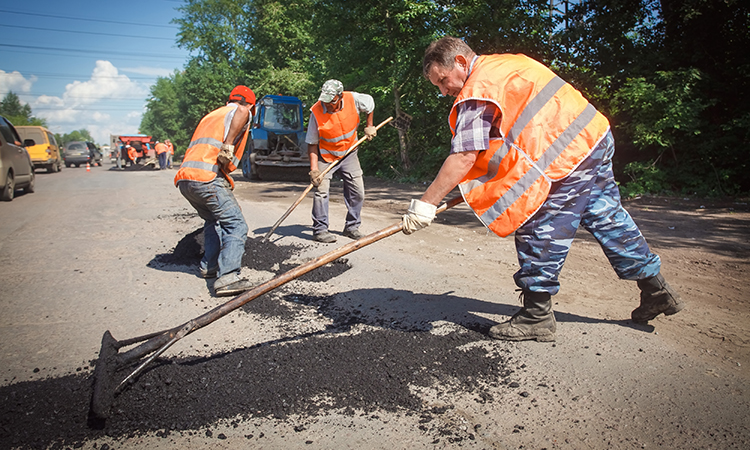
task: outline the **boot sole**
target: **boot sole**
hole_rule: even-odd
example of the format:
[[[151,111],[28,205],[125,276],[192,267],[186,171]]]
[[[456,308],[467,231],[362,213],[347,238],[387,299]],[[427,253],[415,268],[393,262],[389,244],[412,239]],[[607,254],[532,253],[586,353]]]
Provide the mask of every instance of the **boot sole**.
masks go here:
[[[497,336],[490,334],[491,338],[499,340],[512,341],[520,341],[535,340],[538,342],[554,342],[556,339],[555,335],[530,336],[507,336],[499,335]]]
[[[670,316],[676,314],[684,309],[686,305],[683,301],[672,306],[670,306],[664,311],[658,313],[648,318],[634,319],[631,314],[631,319],[636,323],[641,324],[645,324],[651,320],[655,319],[657,317],[662,313],[666,316]]]
[[[216,292],[216,296],[221,297],[231,296],[235,296],[243,293],[248,290],[249,290],[249,288],[247,289],[243,289],[223,290],[217,290]]]

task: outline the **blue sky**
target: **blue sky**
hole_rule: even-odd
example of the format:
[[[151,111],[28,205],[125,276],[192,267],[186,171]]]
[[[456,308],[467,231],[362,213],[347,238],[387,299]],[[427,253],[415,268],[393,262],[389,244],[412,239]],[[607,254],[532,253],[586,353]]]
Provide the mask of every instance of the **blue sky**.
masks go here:
[[[180,14],[176,9],[182,4],[182,0],[73,1],[26,0],[0,3],[0,99],[10,91],[18,94],[21,102],[31,105],[33,116],[45,118],[51,131],[62,134],[86,128],[98,144],[107,144],[110,134],[136,133],[152,86],[158,76],[167,76],[177,70],[182,70],[189,57],[188,51],[176,47],[178,27],[170,22]]]

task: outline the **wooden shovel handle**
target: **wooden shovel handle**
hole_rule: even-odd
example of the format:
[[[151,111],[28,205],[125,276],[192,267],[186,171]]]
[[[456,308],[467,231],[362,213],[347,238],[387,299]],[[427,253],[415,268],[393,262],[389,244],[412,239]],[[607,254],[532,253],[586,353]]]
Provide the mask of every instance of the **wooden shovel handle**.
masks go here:
[[[268,239],[273,234],[275,230],[291,213],[302,201],[305,197],[312,189],[314,186],[311,182],[304,191],[284,214],[270,229],[262,239],[264,241]],[[342,160],[354,151],[367,138],[366,136],[361,138],[347,150],[343,157],[331,163],[320,175],[321,178],[327,174],[332,169]],[[393,120],[392,116],[379,124],[375,129],[379,129],[386,124]]]

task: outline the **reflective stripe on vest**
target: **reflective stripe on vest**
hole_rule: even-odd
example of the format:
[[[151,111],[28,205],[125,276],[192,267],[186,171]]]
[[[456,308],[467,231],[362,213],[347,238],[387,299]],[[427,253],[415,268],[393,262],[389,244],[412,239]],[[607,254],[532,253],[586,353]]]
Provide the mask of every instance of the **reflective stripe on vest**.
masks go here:
[[[181,167],[199,169],[212,172],[217,174],[219,170],[219,166],[217,164],[213,164],[207,163],[203,161],[184,161],[181,165]]]
[[[330,163],[342,158],[350,148],[357,140],[357,128],[359,124],[359,113],[356,106],[353,94],[347,91],[342,94],[343,98],[343,106],[341,110],[334,113],[326,113],[320,101],[317,102],[311,109],[318,125],[319,142],[318,143],[320,154],[323,160]]]
[[[539,63],[522,55],[491,55],[478,58],[450,114],[451,131],[455,134],[456,118],[456,106],[463,101],[477,99],[494,103],[506,117],[501,117],[500,130],[504,137],[490,140],[490,149],[479,154],[477,162],[459,186],[462,195],[483,223],[499,236],[507,236],[528,220],[546,200],[552,182],[564,178],[587,157],[609,128],[607,120],[572,87]],[[525,100],[526,104],[510,104],[519,99]]]
[[[588,105],[582,114],[566,130],[544,154],[542,158],[533,165],[536,170],[529,171],[519,180],[489,209],[481,216],[482,221],[486,223],[492,223],[499,217],[530,188],[541,175],[549,181],[544,172],[554,159],[559,156],[562,152],[570,143],[593,118],[596,113],[595,109],[592,105]]]
[[[234,189],[233,179],[228,175],[239,165],[247,140],[249,129],[244,131],[239,142],[235,147],[235,151],[225,172],[217,163],[217,157],[223,142],[227,116],[236,109],[236,105],[230,104],[211,112],[202,119],[193,135],[192,139],[186,150],[185,157],[174,179],[175,185],[181,180],[190,180],[204,182],[209,182],[215,179],[216,175],[221,172],[229,182]]]

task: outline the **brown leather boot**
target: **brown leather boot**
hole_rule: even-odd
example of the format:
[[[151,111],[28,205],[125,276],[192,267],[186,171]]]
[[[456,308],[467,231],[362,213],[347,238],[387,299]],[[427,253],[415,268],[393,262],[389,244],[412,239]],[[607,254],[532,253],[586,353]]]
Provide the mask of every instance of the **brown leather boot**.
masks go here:
[[[656,276],[637,281],[638,286],[641,290],[641,302],[639,307],[632,311],[631,317],[634,322],[641,323],[645,323],[653,319],[663,312],[666,315],[672,315],[684,309],[685,305],[677,292],[673,290],[660,273]]]
[[[524,291],[521,295],[523,299],[523,308],[508,321],[494,326],[489,331],[490,337],[502,340],[520,341],[525,340],[536,340],[540,342],[550,342],[555,341],[556,324],[551,305],[551,294],[544,292],[536,292]]]

